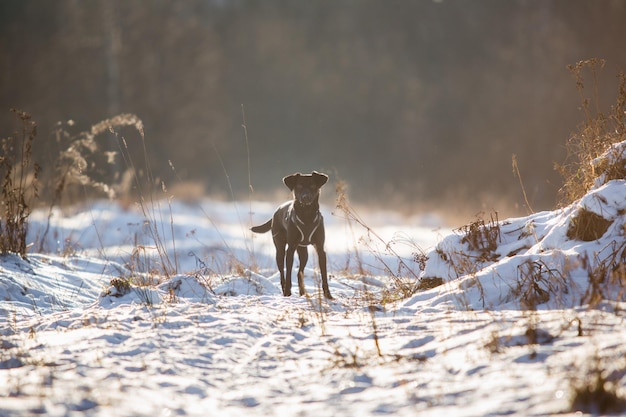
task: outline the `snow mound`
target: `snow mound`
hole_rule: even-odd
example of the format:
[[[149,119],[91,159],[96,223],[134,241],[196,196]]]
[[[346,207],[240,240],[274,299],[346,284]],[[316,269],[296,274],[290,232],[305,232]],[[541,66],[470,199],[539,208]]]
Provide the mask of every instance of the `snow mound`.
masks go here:
[[[143,304],[149,306],[153,306],[162,303],[176,303],[180,302],[197,303],[215,303],[215,296],[209,288],[207,280],[204,277],[198,276],[177,275],[156,285],[145,285],[150,280],[144,280],[142,285],[138,285],[134,284],[129,280],[122,278],[115,278],[111,279],[109,287],[101,293],[98,304],[103,307],[114,307],[121,304]]]
[[[444,285],[415,296],[408,304],[427,299],[431,305],[446,303],[452,308],[471,309],[503,309],[568,308],[602,300],[621,301],[621,292],[611,290],[624,284],[626,276],[621,266],[626,259],[626,241],[623,234],[626,229],[626,180],[612,180],[593,189],[579,201],[563,209],[502,221],[477,221],[444,238],[428,255],[429,260],[421,276],[423,281],[440,282]]]
[[[231,276],[223,279],[223,282],[214,289],[215,294],[225,296],[252,295],[277,295],[281,294],[280,285],[275,282],[280,279],[278,273],[275,274],[272,280],[248,270],[243,274],[246,276]]]
[[[34,254],[29,256],[28,261],[16,255],[0,255],[0,314],[4,317],[12,315],[48,314],[53,312],[83,307],[93,302],[107,283],[106,277],[117,273],[124,268],[114,263],[93,258],[73,257],[64,258],[54,256]]]

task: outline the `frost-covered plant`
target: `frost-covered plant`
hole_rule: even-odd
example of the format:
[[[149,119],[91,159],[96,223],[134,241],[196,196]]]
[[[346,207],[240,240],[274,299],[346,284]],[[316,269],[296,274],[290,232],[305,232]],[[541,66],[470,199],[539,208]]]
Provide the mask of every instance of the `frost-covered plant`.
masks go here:
[[[120,276],[119,278],[115,278],[111,279],[110,283],[111,287],[104,294],[109,295],[116,297],[121,297],[129,293],[131,289],[131,285],[129,280]]]

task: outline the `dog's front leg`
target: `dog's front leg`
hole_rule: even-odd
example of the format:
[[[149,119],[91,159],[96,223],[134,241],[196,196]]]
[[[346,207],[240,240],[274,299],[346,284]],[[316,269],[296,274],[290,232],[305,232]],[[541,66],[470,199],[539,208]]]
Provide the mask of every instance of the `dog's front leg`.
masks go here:
[[[308,260],[308,250],[306,246],[298,246],[297,250],[299,261],[298,280],[299,292],[300,296],[304,296],[306,293],[304,282],[304,270]]]
[[[327,299],[333,299],[330,293],[328,282],[327,273],[327,259],[325,251],[322,245],[315,245],[315,248],[318,255],[319,265],[322,278],[322,288],[324,295]]]
[[[276,244],[276,259],[277,267],[279,271],[280,275],[281,289],[285,295],[285,274],[284,270],[285,262],[285,245]]]
[[[293,266],[294,256],[295,250],[297,245],[288,244],[286,254],[286,268],[285,275],[284,296],[291,296],[291,285],[292,287],[291,275]]]

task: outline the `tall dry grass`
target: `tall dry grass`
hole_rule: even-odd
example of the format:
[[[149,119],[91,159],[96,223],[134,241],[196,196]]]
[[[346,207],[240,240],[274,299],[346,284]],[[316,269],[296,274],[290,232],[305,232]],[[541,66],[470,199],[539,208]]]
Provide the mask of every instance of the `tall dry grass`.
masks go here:
[[[173,217],[169,206],[169,214],[162,206],[161,192],[165,193],[165,185],[154,177],[149,160],[142,121],[134,114],[121,114],[94,124],[90,129],[74,134],[69,131],[74,122],[59,124],[55,132],[60,151],[56,156],[54,169],[45,185],[39,182],[41,167],[32,160],[33,148],[37,134],[37,125],[27,113],[13,110],[20,123],[20,130],[1,141],[0,172],[2,179],[2,201],[0,207],[0,253],[13,252],[25,257],[28,250],[27,234],[28,230],[28,219],[41,188],[48,197],[48,222],[42,234],[36,238],[39,243],[35,249],[43,253],[50,229],[50,222],[54,208],[61,204],[66,195],[80,190],[85,198],[99,194],[110,198],[121,197],[129,199],[131,187],[137,198],[137,203],[145,218],[145,229],[152,240],[157,257],[154,263],[150,260],[150,273],[154,273],[157,268],[162,275],[169,277],[178,270],[177,260],[169,255],[176,252],[176,243],[173,239]],[[132,127],[139,135],[145,163],[142,167],[135,164],[136,156],[130,152],[126,139],[118,132],[125,127]],[[132,270],[139,268],[145,264],[134,258],[129,261],[136,263]],[[164,237],[169,233],[173,240],[167,243]],[[112,137],[117,145],[117,151],[112,145]]]
[[[602,111],[598,79],[598,75],[605,65],[605,60],[595,58],[582,61],[568,67],[576,82],[576,87],[580,95],[583,120],[566,144],[567,154],[566,160],[561,164],[554,165],[563,178],[564,183],[559,192],[561,205],[565,206],[581,198],[595,185],[597,179],[604,174],[605,181],[626,178],[626,162],[622,155],[612,155],[616,158],[602,158],[611,146],[626,140],[626,74],[622,71],[618,76],[618,89],[615,103],[608,112]],[[590,79],[590,84],[585,80]]]

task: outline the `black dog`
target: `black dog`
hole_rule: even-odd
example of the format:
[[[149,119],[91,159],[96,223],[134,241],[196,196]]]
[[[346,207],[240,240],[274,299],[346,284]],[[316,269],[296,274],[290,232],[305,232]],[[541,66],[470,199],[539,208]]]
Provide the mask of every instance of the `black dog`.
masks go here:
[[[284,296],[291,296],[291,274],[294,258],[294,252],[297,251],[300,262],[298,274],[298,280],[299,292],[301,296],[305,294],[304,279],[304,269],[308,259],[308,245],[313,245],[317,251],[322,279],[322,287],[324,295],[327,299],[332,299],[328,286],[326,260],[326,254],[324,249],[325,233],[323,218],[319,210],[319,202],[320,188],[329,180],[327,175],[313,171],[312,174],[304,174],[296,173],[282,179],[284,183],[293,193],[295,199],[282,204],[275,212],[272,218],[262,225],[250,228],[254,233],[264,233],[271,230],[276,251],[276,261],[281,277],[281,284]],[[286,259],[286,275],[284,270]]]

